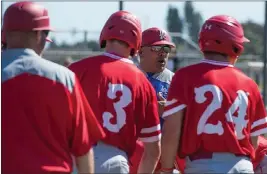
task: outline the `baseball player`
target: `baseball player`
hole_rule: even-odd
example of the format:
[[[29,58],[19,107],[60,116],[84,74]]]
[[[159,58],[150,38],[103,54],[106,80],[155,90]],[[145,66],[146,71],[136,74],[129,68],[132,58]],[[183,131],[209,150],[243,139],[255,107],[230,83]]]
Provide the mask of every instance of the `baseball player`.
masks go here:
[[[72,155],[75,159],[80,173],[94,173],[94,163],[92,145],[96,143],[99,139],[104,138],[105,134],[94,115],[81,89],[79,82],[74,73],[64,67],[43,59],[40,55],[43,51],[48,34],[51,28],[47,9],[33,2],[27,1],[20,1],[9,6],[4,15],[4,23],[3,25],[8,49],[2,52],[1,84],[2,93],[2,173],[20,173],[24,174],[33,173],[43,174],[48,173],[71,173],[73,164]]]
[[[169,34],[165,31],[158,28],[154,27],[146,30],[142,32],[142,41],[141,48],[139,52],[140,61],[139,68],[143,71],[147,78],[150,82],[158,95],[158,107],[161,124],[164,122],[161,116],[163,112],[165,101],[167,97],[168,89],[172,78],[174,74],[173,72],[166,68],[168,60],[169,54],[172,48],[175,48],[175,45],[171,41]],[[137,170],[138,165],[142,156],[142,143],[140,142],[131,160],[133,164],[132,172],[135,173]]]
[[[259,136],[258,141],[258,146],[255,153],[255,159],[252,161],[253,163],[254,170],[256,174],[262,174],[267,173],[267,139],[263,136]]]
[[[144,74],[137,68],[129,58],[134,56],[140,48],[142,35],[140,22],[138,18],[129,12],[123,11],[118,11],[111,15],[105,24],[101,32],[100,39],[100,46],[105,49],[105,53],[101,55],[84,59],[69,66],[73,72],[75,72],[80,80],[86,96],[93,109],[107,136],[102,142],[97,144],[94,149],[95,155],[96,173],[129,173],[129,169],[128,160],[132,155],[136,147],[136,142],[138,138],[144,143],[144,154],[139,166],[138,173],[153,173],[160,154],[160,139],[161,135],[159,118],[158,114],[156,93]]]
[[[164,121],[162,141],[162,152],[161,161],[163,173],[168,173],[172,170],[173,164],[177,150],[180,158],[185,158],[186,162],[184,173],[253,173],[253,166],[251,161],[255,156],[254,147],[257,147],[257,142],[258,136],[267,132],[267,121],[266,112],[257,84],[234,66],[244,48],[244,43],[249,41],[244,35],[243,29],[240,23],[232,17],[224,15],[212,16],[204,22],[199,35],[199,46],[205,58],[200,63],[183,68],[177,71],[174,76],[171,83],[166,104],[163,115]]]

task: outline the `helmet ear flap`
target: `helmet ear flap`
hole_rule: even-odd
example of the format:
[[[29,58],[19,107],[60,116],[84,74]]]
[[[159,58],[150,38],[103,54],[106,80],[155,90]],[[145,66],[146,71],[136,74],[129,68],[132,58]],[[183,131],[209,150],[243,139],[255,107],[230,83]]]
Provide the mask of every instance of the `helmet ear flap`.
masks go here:
[[[243,50],[244,52],[244,47],[242,45],[238,44],[234,44],[232,47],[234,55],[238,55],[235,57],[237,57],[242,54]]]
[[[105,48],[106,46],[106,40],[103,40],[100,45],[100,48]]]

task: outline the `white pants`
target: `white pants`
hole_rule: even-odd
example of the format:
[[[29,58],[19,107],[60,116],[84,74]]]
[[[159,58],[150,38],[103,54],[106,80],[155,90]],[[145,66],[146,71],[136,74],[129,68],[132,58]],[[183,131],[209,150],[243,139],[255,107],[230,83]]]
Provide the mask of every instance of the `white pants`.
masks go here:
[[[128,157],[127,156],[125,152],[115,147],[99,142],[93,149],[94,151],[95,169],[95,173],[117,173],[122,174],[129,173]]]
[[[238,156],[233,155],[235,154],[227,153],[213,153],[213,155],[212,159],[200,159],[191,161],[189,158],[186,158],[186,163],[185,174],[190,173],[190,174],[197,173],[222,173],[227,174],[225,173],[245,174],[249,174],[254,173],[253,168],[253,166],[251,161],[248,157]]]

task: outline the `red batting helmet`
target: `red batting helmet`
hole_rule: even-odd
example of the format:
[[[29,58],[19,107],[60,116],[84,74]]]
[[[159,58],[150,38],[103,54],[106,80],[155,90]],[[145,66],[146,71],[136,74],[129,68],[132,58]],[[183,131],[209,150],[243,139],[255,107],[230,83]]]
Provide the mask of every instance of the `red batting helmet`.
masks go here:
[[[141,42],[141,37],[142,32],[141,28],[141,24],[139,20],[136,16],[129,12],[125,11],[120,11],[113,13],[106,22],[101,32],[99,43],[100,42],[101,49],[102,47],[103,49],[106,45],[106,41],[111,39],[115,39],[123,41],[127,43],[132,49],[133,50],[131,54],[132,56],[136,54],[140,48]]]
[[[47,9],[36,3],[28,1],[21,1],[13,4],[6,9],[4,16],[4,22],[3,26],[5,31],[33,31],[52,30],[51,26],[50,25],[50,18],[49,18]],[[51,41],[48,37],[46,41]]]
[[[152,28],[150,28],[144,31],[143,30],[142,37],[142,44],[140,45],[144,46],[161,45],[168,45],[172,47],[176,47],[175,46],[171,41],[171,39],[168,33],[164,30],[154,27]]]
[[[236,58],[241,55],[244,49],[243,43],[248,42],[250,41],[246,38],[245,38],[243,29],[241,25],[237,20],[232,17],[224,15],[218,15],[212,17],[205,21],[199,34],[199,46],[202,52],[207,51],[216,52],[228,55],[229,56]]]

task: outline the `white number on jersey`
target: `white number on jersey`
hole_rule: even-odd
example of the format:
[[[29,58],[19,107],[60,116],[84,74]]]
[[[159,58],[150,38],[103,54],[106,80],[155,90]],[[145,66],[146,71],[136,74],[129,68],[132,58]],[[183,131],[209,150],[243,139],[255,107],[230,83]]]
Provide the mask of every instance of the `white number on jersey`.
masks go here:
[[[204,96],[207,92],[211,92],[212,94],[212,100],[204,112],[201,116],[199,122],[198,121],[197,134],[199,135],[203,133],[210,134],[216,134],[221,135],[225,132],[224,131],[221,120],[220,122],[219,120],[218,123],[214,125],[206,122],[208,121],[208,120],[216,110],[220,109],[222,105],[223,100],[223,96],[222,92],[218,86],[214,85],[205,85],[198,88],[195,88],[195,101],[200,104],[205,102],[208,99]],[[226,114],[225,115],[228,122],[234,123],[235,127],[235,133],[237,137],[238,141],[244,138],[245,137],[242,132],[245,127],[246,129],[249,120],[245,120],[246,112],[248,105],[248,94],[242,90],[238,90],[240,91],[237,91],[237,98],[236,98]],[[238,108],[238,115],[237,117],[233,115]]]
[[[246,113],[248,105],[248,93],[245,92],[241,90],[240,90],[236,92],[238,95],[234,102],[226,114],[227,121],[235,124],[235,133],[239,141],[240,140],[246,137],[242,134],[243,129],[247,127],[248,121],[249,120],[245,120]],[[233,116],[233,115],[238,108],[239,108],[237,117]]]
[[[118,133],[122,127],[126,124],[126,113],[124,109],[126,107],[132,102],[132,94],[130,89],[126,86],[122,84],[113,84],[109,83],[108,87],[107,97],[114,100],[115,99],[117,98],[116,94],[119,90],[122,94],[118,101],[113,103],[114,108],[116,113],[116,122],[117,123],[113,124],[109,121],[115,116],[111,114],[113,113],[108,112],[104,112],[102,116],[103,118],[103,126],[109,130],[111,132]]]
[[[206,101],[208,99],[205,97],[205,93],[207,92],[211,92],[213,97],[213,99],[210,104],[204,112],[200,118],[197,129],[197,133],[199,134],[204,133],[211,134],[215,134],[222,135],[224,131],[222,125],[222,124],[220,121],[215,125],[207,123],[208,118],[218,109],[221,108],[223,95],[222,94],[221,90],[216,86],[212,85],[206,85],[199,88],[195,88],[195,98],[196,102],[201,104],[202,103]]]

